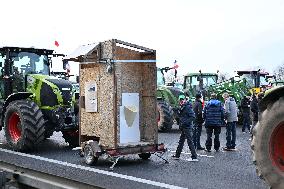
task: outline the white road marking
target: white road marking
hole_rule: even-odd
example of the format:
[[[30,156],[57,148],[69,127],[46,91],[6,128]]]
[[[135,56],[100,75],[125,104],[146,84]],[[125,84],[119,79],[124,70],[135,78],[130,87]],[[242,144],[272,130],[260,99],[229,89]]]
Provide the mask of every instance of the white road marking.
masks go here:
[[[21,156],[35,159],[43,161],[57,164],[75,168],[79,169],[93,172],[106,175],[115,177],[129,180],[142,183],[151,185],[164,188],[173,189],[187,189],[185,188],[181,187],[164,183],[153,181],[136,177],[132,176],[125,175],[117,173],[107,171],[89,167],[78,165],[70,163],[52,159],[47,158],[39,156],[17,152],[5,149],[1,149],[0,147],[0,151],[4,152]]]
[[[197,156],[203,157],[214,158],[214,156],[206,155],[201,154],[197,154]],[[191,155],[191,153],[185,152],[181,152],[182,154]],[[170,151],[171,153],[175,153],[177,151]]]

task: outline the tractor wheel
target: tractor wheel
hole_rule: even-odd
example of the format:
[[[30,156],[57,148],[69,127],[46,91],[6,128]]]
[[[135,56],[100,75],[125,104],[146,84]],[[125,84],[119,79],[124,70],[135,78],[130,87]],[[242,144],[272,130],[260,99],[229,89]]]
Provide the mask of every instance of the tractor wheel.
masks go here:
[[[158,130],[161,131],[168,131],[172,129],[173,121],[173,113],[172,109],[168,103],[163,101],[157,101],[158,117]]]
[[[44,118],[42,113],[38,106],[34,102],[27,100],[18,100],[9,104],[6,110],[4,120],[5,127],[4,129],[7,142],[11,148],[17,151],[24,151],[33,150],[38,144],[44,140],[45,129],[44,126]]]
[[[254,158],[254,163],[256,164],[257,174],[262,178],[270,185],[272,189],[284,189],[284,127],[284,96],[274,103],[269,105],[265,111],[261,113],[259,122],[253,130],[253,138],[251,147],[252,147]]]
[[[148,160],[150,158],[151,154],[152,153],[142,153],[137,155],[143,160]]]
[[[68,131],[62,131],[63,137],[65,140],[65,142],[69,143],[69,146],[73,148],[76,147],[80,146],[79,145],[79,130],[72,130]]]

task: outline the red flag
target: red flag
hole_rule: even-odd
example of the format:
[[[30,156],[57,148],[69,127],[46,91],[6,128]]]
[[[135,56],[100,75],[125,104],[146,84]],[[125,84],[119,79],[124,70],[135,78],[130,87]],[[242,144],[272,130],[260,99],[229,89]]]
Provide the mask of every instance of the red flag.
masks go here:
[[[179,67],[176,60],[174,62],[174,67],[172,68],[177,69]]]
[[[56,47],[59,47],[59,45],[58,41],[55,40],[55,43],[54,43]]]

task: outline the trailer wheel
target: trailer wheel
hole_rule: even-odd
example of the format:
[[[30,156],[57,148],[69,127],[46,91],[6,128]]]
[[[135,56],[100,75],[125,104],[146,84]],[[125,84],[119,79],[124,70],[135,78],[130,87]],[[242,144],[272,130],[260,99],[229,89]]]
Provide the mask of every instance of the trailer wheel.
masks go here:
[[[268,184],[274,189],[284,189],[284,127],[284,98],[282,97],[277,101],[269,105],[265,111],[261,113],[259,122],[253,130],[253,139],[251,147],[252,147],[254,158],[254,162],[256,165],[257,172],[260,177],[265,179]]]
[[[148,160],[150,158],[151,154],[152,153],[142,153],[137,155],[139,156],[139,157],[144,160]]]
[[[95,165],[97,163],[98,159],[99,158],[95,156],[95,153],[91,145],[90,144],[86,144],[84,148],[84,159],[86,164],[89,165]]]
[[[62,131],[63,137],[66,140],[64,141],[68,143],[70,147],[75,148],[73,147],[78,147],[79,145],[79,130],[72,130],[68,131]]]
[[[4,129],[5,135],[7,142],[11,148],[17,151],[24,151],[33,150],[38,144],[44,140],[44,135],[45,131],[44,124],[44,118],[42,113],[38,106],[34,102],[27,100],[18,100],[9,104],[6,110],[4,120],[5,127]]]
[[[172,109],[168,103],[164,101],[157,101],[158,117],[158,130],[161,131],[168,131],[172,129],[173,121],[173,113]]]

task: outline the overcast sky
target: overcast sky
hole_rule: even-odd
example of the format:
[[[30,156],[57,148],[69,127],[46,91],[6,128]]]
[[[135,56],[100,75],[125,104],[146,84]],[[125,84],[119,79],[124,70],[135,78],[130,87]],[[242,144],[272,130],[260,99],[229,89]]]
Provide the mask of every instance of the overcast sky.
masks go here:
[[[195,72],[200,69],[204,72],[214,72],[218,70],[232,74],[236,70],[252,69],[259,66],[271,71],[277,66],[283,63],[284,59],[284,0],[155,0],[102,0],[98,1],[94,0],[50,0],[46,1],[42,0],[2,0],[0,11],[1,24],[0,35],[0,45],[34,46],[54,49],[63,53],[69,54],[79,45],[107,40],[115,38],[157,50],[157,66],[172,66],[175,59],[180,67],[180,73]],[[61,45],[57,48],[54,44],[55,39]]]

